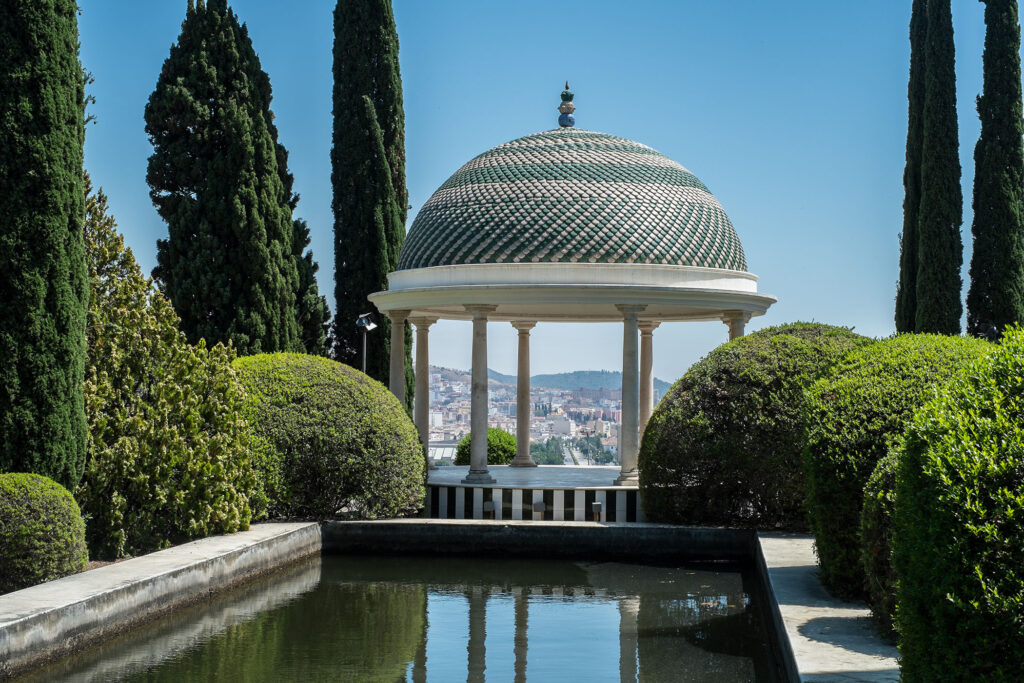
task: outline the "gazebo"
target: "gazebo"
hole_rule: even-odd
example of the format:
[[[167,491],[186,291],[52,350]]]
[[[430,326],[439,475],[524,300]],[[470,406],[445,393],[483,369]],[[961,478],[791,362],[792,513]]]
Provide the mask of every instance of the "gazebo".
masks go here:
[[[693,173],[646,145],[611,135],[574,128],[573,95],[567,84],[561,98],[559,128],[522,137],[490,149],[468,162],[446,181],[421,208],[402,247],[397,269],[388,276],[388,289],[368,297],[391,321],[390,389],[404,400],[404,327],[409,322],[416,327],[414,420],[425,445],[428,437],[428,338],[430,326],[439,319],[472,320],[471,465],[463,485],[480,487],[495,483],[487,464],[488,381],[487,370],[487,322],[509,322],[518,332],[517,409],[517,451],[512,467],[534,466],[529,454],[530,378],[530,331],[540,322],[621,322],[623,326],[620,450],[621,469],[615,486],[637,486],[639,440],[653,407],[653,331],[663,322],[720,320],[728,326],[730,339],[741,335],[751,316],[763,315],[777,299],[757,292],[757,277],[749,272],[739,237],[720,203]]]

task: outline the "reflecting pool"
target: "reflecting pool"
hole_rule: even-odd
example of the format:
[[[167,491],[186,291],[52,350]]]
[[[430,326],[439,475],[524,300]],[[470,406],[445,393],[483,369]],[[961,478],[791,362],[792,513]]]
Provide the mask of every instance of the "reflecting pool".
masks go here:
[[[27,681],[275,681],[440,681],[774,681],[776,673],[751,573],[734,567],[657,567],[614,563],[406,556],[318,556],[153,623],[21,679]]]

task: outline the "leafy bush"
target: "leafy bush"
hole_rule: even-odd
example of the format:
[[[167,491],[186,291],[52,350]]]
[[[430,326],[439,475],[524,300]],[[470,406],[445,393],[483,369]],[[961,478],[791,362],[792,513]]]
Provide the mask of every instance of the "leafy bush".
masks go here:
[[[487,460],[489,465],[507,465],[514,459],[516,452],[516,440],[514,436],[498,428],[488,428],[487,435]],[[470,465],[471,434],[467,433],[456,447],[455,465]]]
[[[324,358],[298,354],[280,353],[239,358],[233,363],[252,400],[250,411],[254,430],[273,451],[269,466],[278,470],[269,478],[275,482],[267,492],[272,512],[279,515],[328,518],[340,515],[362,518],[394,517],[416,511],[421,507],[425,488],[425,462],[418,434],[402,405],[384,386],[348,366]]]
[[[804,386],[852,349],[868,344],[872,341],[843,328],[817,324],[797,323],[762,330],[720,346],[691,368],[660,401],[646,427],[639,457],[640,481],[645,511],[650,520],[670,523],[806,529],[804,506],[804,483],[800,465],[803,436]]]
[[[9,473],[0,475],[0,580],[0,593],[17,590],[84,570],[89,561],[85,543],[85,527],[79,508],[71,494],[56,482],[36,474]]]
[[[955,680],[976,681],[1018,681],[1024,668],[1024,428],[1024,330],[1009,327],[996,350],[941,390],[934,400],[917,412],[903,442],[895,503],[894,562],[899,576],[897,617],[904,680],[925,681]]]
[[[864,572],[860,560],[860,520],[865,484],[879,461],[903,432],[914,410],[932,395],[935,383],[954,374],[967,363],[987,353],[992,345],[976,339],[935,335],[904,334],[881,341],[851,353],[808,390],[807,444],[804,457],[808,488],[808,515],[815,538],[822,582],[834,593],[845,598],[866,597]]]
[[[262,504],[249,453],[254,450],[243,414],[245,395],[230,365],[233,351],[223,347],[190,346],[178,329],[178,318],[164,296],[144,277],[108,213],[105,195],[88,193],[85,232],[91,294],[88,315],[85,395],[89,434],[87,470],[76,494],[87,521],[87,540],[94,556],[109,558],[138,554],[201,537],[247,528],[252,514],[261,514]]]
[[[538,465],[563,465],[565,462],[563,450],[563,440],[557,437],[551,437],[544,442],[536,442],[530,444],[530,455],[532,460]],[[466,453],[466,464],[468,464],[468,457],[469,450],[467,444]]]
[[[861,516],[861,558],[867,582],[868,603],[884,636],[889,637],[896,635],[894,630],[896,577],[891,561],[893,510],[898,459],[894,450],[880,460],[865,485]]]

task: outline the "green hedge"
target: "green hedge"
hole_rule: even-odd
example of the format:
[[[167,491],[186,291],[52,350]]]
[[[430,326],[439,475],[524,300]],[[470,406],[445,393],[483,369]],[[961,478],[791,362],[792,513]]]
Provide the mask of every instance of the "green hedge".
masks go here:
[[[71,494],[57,483],[43,476],[33,474],[9,473],[0,475],[0,594],[17,590],[84,570],[89,560],[85,542],[85,527],[79,508]]]
[[[279,353],[238,358],[234,364],[251,398],[250,420],[256,433],[271,450],[261,474],[268,486],[271,513],[279,516],[381,518],[410,514],[423,506],[425,461],[418,434],[402,405],[384,386],[352,368],[324,358],[299,354]]]
[[[772,528],[806,529],[804,482],[799,459],[803,444],[804,386],[852,349],[871,343],[869,339],[838,327],[808,323],[796,323],[761,330],[718,347],[686,373],[659,403],[645,429],[639,458],[640,480],[646,516],[656,522]]]
[[[1019,681],[1024,667],[1024,330],[1010,327],[992,355],[976,364],[939,393],[936,399],[917,412],[905,438],[901,456],[895,507],[894,560],[898,577],[898,624],[904,681]]]
[[[168,301],[143,274],[108,213],[106,196],[90,189],[86,198],[85,240],[90,282],[85,397],[89,430],[88,457],[84,478],[75,493],[87,522],[87,540],[93,557],[105,559],[135,555],[202,537],[244,529],[266,510],[251,465],[255,449],[243,414],[245,395],[231,367],[233,351],[222,346],[189,345],[178,328],[179,319]]]
[[[896,578],[891,559],[894,496],[898,461],[896,451],[889,451],[878,463],[865,485],[861,516],[861,559],[867,583],[867,601],[885,637],[894,637],[894,630]]]
[[[496,428],[488,428],[487,435],[487,460],[489,465],[507,465],[514,459],[516,452],[516,440],[514,436],[503,430]],[[470,465],[471,434],[466,434],[459,442],[456,449],[455,465]]]
[[[808,514],[816,544],[822,582],[836,595],[846,598],[866,598],[865,575],[861,564],[860,523],[864,486],[879,461],[903,432],[915,409],[931,397],[936,383],[955,374],[965,365],[991,351],[991,344],[975,339],[934,335],[905,334],[881,341],[851,353],[808,390],[807,441],[804,460],[808,487]]]

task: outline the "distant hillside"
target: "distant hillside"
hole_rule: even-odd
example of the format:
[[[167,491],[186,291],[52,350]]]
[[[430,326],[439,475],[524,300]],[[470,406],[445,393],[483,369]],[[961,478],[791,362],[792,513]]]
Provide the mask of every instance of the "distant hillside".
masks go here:
[[[531,377],[531,387],[558,389],[567,391],[581,389],[620,389],[622,380],[621,372],[615,371],[599,370],[601,371],[578,371],[566,373],[536,375]],[[488,376],[490,380],[506,384],[515,384],[517,380],[516,376],[503,374],[493,370],[489,369]],[[656,391],[660,394],[664,395],[670,387],[670,383],[656,378],[654,382]]]

